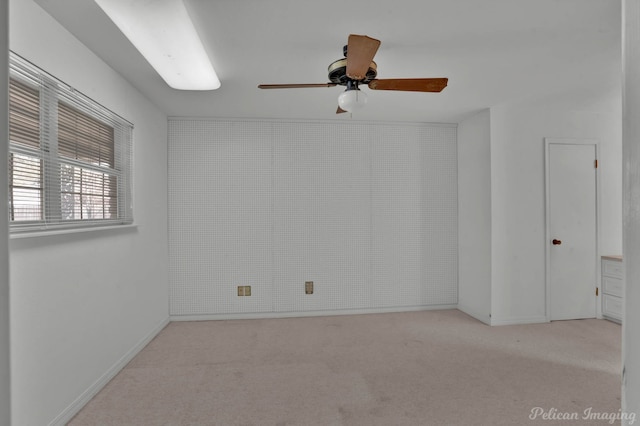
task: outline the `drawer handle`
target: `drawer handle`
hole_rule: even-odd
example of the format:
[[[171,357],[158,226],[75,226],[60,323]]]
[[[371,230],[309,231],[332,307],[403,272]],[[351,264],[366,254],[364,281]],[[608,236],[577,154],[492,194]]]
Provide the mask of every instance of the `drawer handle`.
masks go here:
[[[561,245],[562,243],[562,241],[557,239],[553,239],[552,242],[553,245]]]

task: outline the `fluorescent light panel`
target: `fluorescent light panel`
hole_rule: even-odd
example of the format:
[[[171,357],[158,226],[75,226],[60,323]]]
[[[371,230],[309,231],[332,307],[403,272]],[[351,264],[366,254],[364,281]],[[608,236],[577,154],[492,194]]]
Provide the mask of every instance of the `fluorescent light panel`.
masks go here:
[[[189,16],[182,0],[94,0],[139,51],[171,88],[182,90],[213,90],[220,87],[220,82]]]

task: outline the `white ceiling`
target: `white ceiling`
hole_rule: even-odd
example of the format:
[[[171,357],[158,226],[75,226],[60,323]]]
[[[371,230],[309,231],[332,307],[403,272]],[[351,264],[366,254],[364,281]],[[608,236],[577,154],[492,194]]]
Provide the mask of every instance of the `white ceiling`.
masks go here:
[[[612,0],[330,0],[315,2],[295,0],[184,0],[222,83],[221,89],[207,92],[182,92],[169,88],[92,0],[35,0],[41,6],[170,116],[281,118],[349,120],[349,114],[335,115],[340,87],[307,89],[261,90],[256,87],[261,83],[327,83],[327,65],[342,57],[342,48],[350,33],[368,35],[383,41],[376,57],[379,78],[449,77],[449,85],[441,94],[368,91],[370,101],[365,109],[353,114],[353,119],[424,122],[456,122],[480,109],[507,102],[528,100],[555,94],[579,92],[583,95],[620,86],[621,1]]]

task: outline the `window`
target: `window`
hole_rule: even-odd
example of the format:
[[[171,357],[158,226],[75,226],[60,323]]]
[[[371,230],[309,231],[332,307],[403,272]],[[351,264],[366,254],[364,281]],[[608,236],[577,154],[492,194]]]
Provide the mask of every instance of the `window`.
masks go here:
[[[10,61],[9,110],[9,215],[12,232],[126,224],[133,223],[131,192],[132,125],[120,117],[11,52]]]

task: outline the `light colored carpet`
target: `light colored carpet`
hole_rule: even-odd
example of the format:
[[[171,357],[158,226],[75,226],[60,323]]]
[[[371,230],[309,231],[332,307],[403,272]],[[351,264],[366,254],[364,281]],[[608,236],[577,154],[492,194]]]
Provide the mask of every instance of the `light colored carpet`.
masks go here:
[[[499,425],[612,424],[608,418],[589,421],[584,418],[585,409],[604,416],[617,413],[620,407],[621,329],[619,325],[603,320],[562,321],[543,324],[489,327],[456,310],[283,319],[176,322],[170,324],[70,422],[71,426],[106,425],[346,425]],[[529,418],[534,407],[540,407],[554,419]],[[579,416],[579,420],[556,420],[561,413]]]

